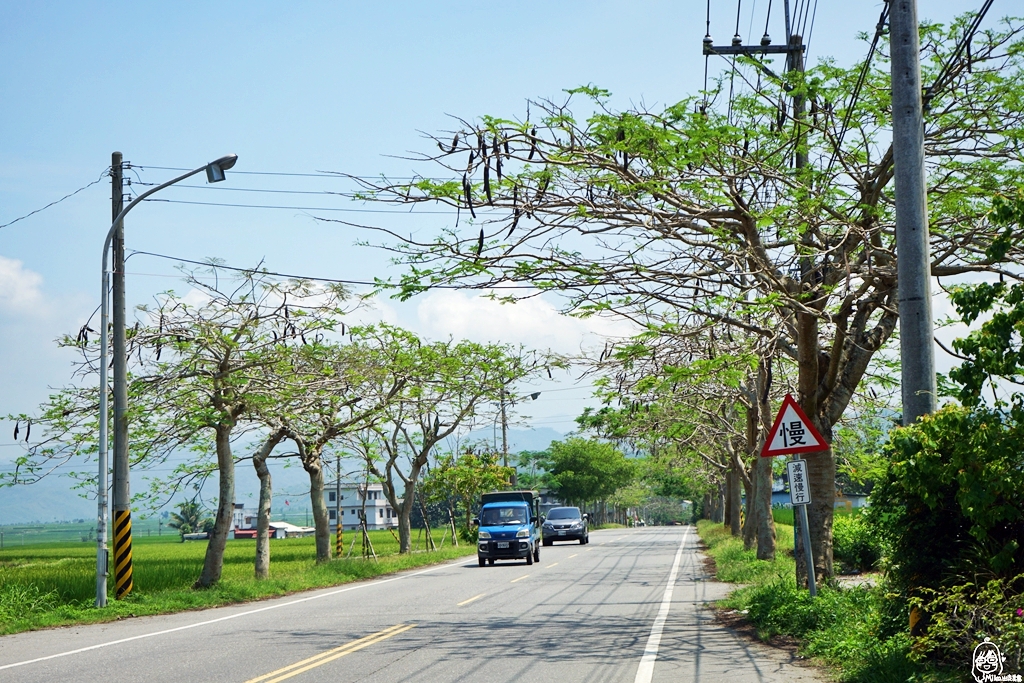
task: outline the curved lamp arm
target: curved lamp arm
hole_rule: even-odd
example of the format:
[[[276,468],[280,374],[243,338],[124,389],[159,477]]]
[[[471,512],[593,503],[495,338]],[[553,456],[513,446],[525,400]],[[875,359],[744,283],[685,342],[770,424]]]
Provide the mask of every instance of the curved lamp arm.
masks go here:
[[[97,580],[96,607],[106,606],[107,551],[107,535],[106,520],[107,512],[108,396],[108,329],[109,325],[108,296],[109,284],[108,261],[112,239],[127,213],[142,201],[155,193],[201,172],[206,170],[209,183],[225,180],[225,171],[233,167],[237,160],[237,155],[229,154],[148,190],[134,199],[118,214],[106,235],[102,252],[100,347],[99,417],[98,436],[98,490],[97,500],[98,508],[97,531]]]

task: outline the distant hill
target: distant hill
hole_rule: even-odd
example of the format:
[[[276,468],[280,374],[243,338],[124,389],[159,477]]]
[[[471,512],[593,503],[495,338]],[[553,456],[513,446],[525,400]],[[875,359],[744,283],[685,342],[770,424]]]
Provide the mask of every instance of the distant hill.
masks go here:
[[[544,427],[531,429],[508,429],[509,452],[516,453],[522,451],[541,451],[547,449],[552,441],[564,439],[563,434],[551,428]],[[462,441],[485,441],[494,443],[498,449],[501,444],[501,435],[500,430],[478,430],[468,434]]]

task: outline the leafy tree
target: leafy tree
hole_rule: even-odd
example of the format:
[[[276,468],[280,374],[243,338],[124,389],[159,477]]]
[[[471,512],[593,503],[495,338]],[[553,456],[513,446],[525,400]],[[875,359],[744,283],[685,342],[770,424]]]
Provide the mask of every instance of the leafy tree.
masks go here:
[[[659,110],[613,108],[608,92],[593,86],[575,88],[564,101],[533,102],[526,120],[486,116],[435,137],[439,150],[422,154],[435,167],[412,182],[366,182],[361,197],[396,203],[437,202],[480,217],[419,238],[385,228],[382,247],[397,253],[409,267],[397,294],[405,298],[439,285],[493,288],[508,299],[548,291],[563,294],[566,311],[578,314],[618,314],[643,324],[691,322],[744,331],[770,342],[796,364],[800,404],[828,441],[877,353],[891,337],[898,321],[890,121],[890,66],[883,52],[865,71],[865,86],[852,98],[862,65],[844,70],[826,59],[806,72],[772,76],[752,60],[737,59],[737,78],[752,86],[742,94],[726,98],[727,83]],[[966,14],[947,27],[931,24],[922,28],[924,82],[944,76],[933,90],[924,137],[928,168],[932,275],[942,278],[1002,270],[1024,258],[1024,230],[995,228],[987,219],[987,197],[993,190],[1020,185],[1024,120],[1021,28],[1014,21],[974,36],[969,59],[953,59],[971,16]],[[812,501],[809,512],[815,572],[832,576],[831,533],[836,465],[832,451],[807,457]]]
[[[410,518],[420,475],[435,447],[458,430],[473,425],[488,405],[497,402],[510,384],[526,379],[560,361],[507,345],[483,344],[452,340],[426,343],[407,331],[383,323],[358,329],[362,342],[387,359],[386,368],[404,381],[403,390],[381,411],[381,419],[349,442],[364,457],[371,473],[382,483],[385,496],[398,516],[400,553],[411,551]],[[391,381],[366,390],[375,401],[391,388]]]
[[[460,505],[465,515],[463,530],[464,535],[472,532],[471,519],[473,510],[478,506],[481,494],[489,491],[507,489],[511,487],[512,468],[500,465],[501,454],[488,452],[476,453],[471,450],[460,455],[441,455],[422,482],[421,493],[428,502],[444,502],[451,511],[453,503],[457,509]]]
[[[580,505],[608,497],[632,481],[635,471],[634,463],[627,459],[624,454],[610,443],[575,437],[566,440],[553,442],[550,447],[551,463],[550,478],[559,497],[569,503]]]
[[[298,457],[310,480],[310,498],[315,530],[317,563],[329,562],[331,555],[329,512],[324,499],[324,452],[348,435],[368,427],[383,417],[384,407],[397,400],[408,379],[392,356],[371,344],[363,343],[368,331],[362,327],[350,331],[350,344],[320,343],[296,348],[291,364],[295,378],[288,403],[280,406],[283,410],[271,418],[271,423],[280,424],[282,433],[295,445]]]
[[[550,452],[546,451],[522,451],[515,455],[517,486],[524,489],[540,489],[549,487],[547,471],[550,467]]]
[[[724,522],[735,536],[742,534],[748,550],[757,542],[759,559],[774,557],[774,524],[771,514],[771,461],[758,456],[772,418],[768,409],[771,375],[768,367],[770,352],[751,344],[745,333],[716,336],[714,330],[673,326],[649,330],[631,339],[619,340],[596,361],[595,368],[602,376],[597,383],[606,408],[597,413],[585,414],[579,421],[582,426],[596,429],[600,434],[630,443],[634,448],[647,454],[664,469],[683,469],[700,474],[701,483],[689,492],[697,498],[714,490],[714,498],[722,503],[704,507],[716,520]],[[746,490],[746,518],[741,528],[741,493]],[[610,406],[618,402],[622,407],[614,411]]]
[[[338,324],[349,294],[341,287],[319,287],[303,281],[276,282],[256,270],[222,283],[215,266],[200,272],[186,272],[185,282],[193,289],[186,297],[170,291],[158,296],[155,305],[139,307],[139,322],[128,333],[130,457],[133,473],[164,462],[172,455],[191,450],[192,459],[177,466],[172,475],[152,481],[149,493],[156,499],[168,498],[188,483],[198,490],[211,474],[218,473],[217,511],[197,589],[209,587],[220,579],[226,540],[232,524],[235,480],[233,441],[242,432],[256,427],[249,418],[272,413],[283,394],[293,390],[292,348],[319,344]],[[35,472],[80,456],[93,457],[96,451],[94,424],[96,390],[71,387],[52,397],[36,417],[47,437],[24,457],[24,468]],[[83,356],[76,373],[83,378],[96,374],[97,344],[83,334],[62,339],[63,345],[80,347]]]
[[[170,520],[166,526],[177,530],[184,542],[184,535],[200,530],[208,531],[209,522],[212,521],[197,498],[178,504],[178,512],[170,512]]]
[[[278,400],[282,385],[294,372],[290,362],[289,347],[321,343],[324,334],[337,328],[349,295],[343,287],[319,287],[300,280],[277,284],[257,273],[249,273],[230,290],[191,275],[187,281],[204,297],[197,305],[170,292],[158,298],[156,307],[140,307],[140,311],[151,323],[139,329],[130,340],[131,348],[146,350],[131,381],[145,398],[144,409],[158,417],[168,446],[205,446],[212,437],[219,478],[216,522],[197,587],[209,587],[220,579],[225,544],[232,523],[235,478],[232,442],[238,427],[251,415],[267,413]]]

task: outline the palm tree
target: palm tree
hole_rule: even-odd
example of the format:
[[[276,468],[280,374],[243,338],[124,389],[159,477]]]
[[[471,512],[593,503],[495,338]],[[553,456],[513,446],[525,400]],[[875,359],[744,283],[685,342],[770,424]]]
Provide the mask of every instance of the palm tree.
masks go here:
[[[197,499],[192,500],[183,502],[178,505],[178,512],[173,512],[170,514],[171,520],[168,524],[168,527],[177,529],[184,542],[184,535],[205,527],[207,522],[211,521]]]

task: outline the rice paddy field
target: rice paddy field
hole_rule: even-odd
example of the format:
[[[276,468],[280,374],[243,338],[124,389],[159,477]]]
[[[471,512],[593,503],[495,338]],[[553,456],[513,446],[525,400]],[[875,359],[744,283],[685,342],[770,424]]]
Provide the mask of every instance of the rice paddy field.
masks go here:
[[[426,553],[422,530],[413,530],[413,554],[398,555],[398,543],[389,531],[371,531],[369,535],[378,559],[363,559],[357,532],[344,534],[346,554],[353,540],[357,540],[351,557],[338,559],[322,565],[316,565],[314,538],[272,539],[270,578],[257,582],[252,574],[256,541],[248,539],[228,540],[221,582],[211,589],[196,590],[191,587],[200,574],[206,551],[206,541],[181,542],[176,535],[136,535],[133,539],[134,590],[126,600],[114,600],[112,578],[108,581],[109,601],[105,609],[94,608],[96,542],[62,541],[11,544],[12,535],[7,532],[4,549],[0,551],[0,635],[51,626],[106,621],[128,617],[180,611],[266,598],[314,588],[327,587],[474,554],[473,544],[452,547],[449,537],[440,549]],[[432,532],[435,542],[444,535],[443,529]]]

